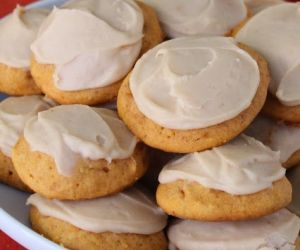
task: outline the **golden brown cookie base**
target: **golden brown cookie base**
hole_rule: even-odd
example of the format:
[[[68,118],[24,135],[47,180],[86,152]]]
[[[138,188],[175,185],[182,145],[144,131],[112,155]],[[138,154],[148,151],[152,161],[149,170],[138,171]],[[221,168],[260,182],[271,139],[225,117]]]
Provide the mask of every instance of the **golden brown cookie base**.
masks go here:
[[[32,78],[30,72],[23,69],[14,68],[0,63],[0,92],[3,92],[9,95],[19,96],[41,94],[41,90],[37,87]]]
[[[299,164],[300,162],[300,150],[298,150],[292,154],[287,161],[282,164],[283,166],[283,167],[287,168],[287,169]]]
[[[148,165],[145,145],[138,144],[132,156],[126,159],[120,160],[113,160],[110,164],[105,160],[94,160],[82,159],[77,162],[73,175],[69,176],[65,176],[58,174],[53,158],[43,153],[35,151],[31,151],[30,147],[23,137],[21,138],[13,150],[13,154],[12,159],[16,170],[20,177],[31,189],[47,198],[52,199],[70,200],[89,199],[108,195],[119,192],[132,185],[144,174],[147,169]]]
[[[50,64],[39,64],[33,57],[31,65],[31,72],[34,78],[36,83],[45,94],[57,102],[61,104],[82,104],[93,105],[97,104],[104,103],[115,100],[117,96],[119,89],[123,79],[117,82],[105,87],[96,88],[76,91],[67,91],[59,90],[56,86],[53,81],[53,77],[55,69],[55,66]],[[164,36],[161,30],[160,25],[154,10],[145,4],[140,2],[137,2],[143,12],[144,18],[144,34],[141,52],[140,55],[141,55],[162,41]]]
[[[241,44],[240,47],[248,52],[258,63],[260,71],[260,78],[261,80],[256,94],[250,106],[234,118],[219,124],[205,128],[199,129],[186,130],[170,129],[162,127],[146,117],[140,112],[135,102],[129,87],[129,81],[130,75],[125,79],[119,91],[117,103],[118,111],[121,118],[133,133],[144,142],[152,147],[171,152],[183,153],[199,151],[207,149],[224,144],[242,132],[252,121],[261,109],[265,101],[269,82],[269,74],[266,61],[259,55],[251,49]]]
[[[157,201],[160,207],[166,211],[170,215],[181,218],[187,219],[209,221],[230,221],[254,219],[273,213],[287,206],[291,200],[292,187],[286,177],[274,183],[272,187],[250,195],[232,195],[222,191],[207,188],[195,182],[190,182],[181,180],[166,184],[159,184],[156,195]]]
[[[36,207],[31,207],[30,212],[30,219],[33,229],[47,238],[72,250],[124,250],[163,250],[167,249],[167,242],[164,234],[162,231],[154,234],[148,235],[106,232],[104,233],[93,233],[82,230],[68,223],[53,217],[43,216]]]
[[[8,185],[27,192],[31,192],[30,188],[25,185],[19,177],[13,165],[11,158],[5,155],[0,151],[0,182],[4,183]]]
[[[265,104],[263,108],[263,112],[268,116],[274,119],[275,119],[291,123],[300,123],[300,105],[294,106],[286,106],[280,103],[276,97],[269,93]]]

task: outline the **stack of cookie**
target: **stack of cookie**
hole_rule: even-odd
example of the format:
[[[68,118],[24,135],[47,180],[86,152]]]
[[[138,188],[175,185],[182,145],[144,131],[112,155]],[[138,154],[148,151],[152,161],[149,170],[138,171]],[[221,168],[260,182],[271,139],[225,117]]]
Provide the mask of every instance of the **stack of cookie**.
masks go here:
[[[262,108],[265,102],[270,79],[267,63],[262,56],[246,45],[232,38],[195,36],[178,38],[164,42],[145,54],[139,59],[131,73],[124,81],[119,92],[117,104],[120,116],[134,134],[150,146],[164,151],[176,153],[190,153],[164,166],[159,176],[159,184],[156,195],[158,204],[169,214],[187,221],[177,220],[169,226],[168,232],[170,249],[241,249],[240,243],[245,244],[244,249],[289,249],[294,247],[300,228],[300,219],[284,208],[291,202],[291,186],[285,175],[285,169],[281,164],[283,155],[270,149],[255,139],[242,134]],[[298,5],[290,5],[296,10]]]
[[[300,120],[300,96],[298,92],[300,47],[299,4],[285,4],[267,9],[252,17],[251,12],[242,0],[223,1],[215,0],[206,1],[190,0],[189,4],[180,0],[145,0],[138,2],[131,0],[72,0],[51,11],[17,9],[0,23],[0,90],[11,95],[45,94],[56,102],[41,96],[11,97],[0,103],[0,133],[4,135],[0,141],[0,160],[5,168],[0,174],[4,182],[35,193],[27,201],[31,206],[30,217],[33,229],[50,239],[71,249],[167,249],[167,242],[163,230],[167,223],[167,214],[179,218],[172,220],[167,232],[170,250],[271,249],[293,249],[300,229],[300,219],[285,208],[290,202],[292,189],[285,175],[286,169],[300,162],[299,126]],[[160,184],[156,191],[157,206],[149,194],[139,186],[131,187],[147,172],[149,156],[147,146],[178,156],[163,167],[158,178]],[[117,99],[118,112],[88,105],[106,104]],[[256,117],[262,110],[274,120],[261,116]],[[175,38],[163,42],[162,25],[167,38]],[[21,38],[22,44],[18,50],[12,50]],[[2,172],[14,177],[9,179]]]
[[[40,10],[24,10],[19,7],[1,22],[0,27],[8,36],[0,35],[0,41],[5,40],[1,49],[7,53],[0,53],[5,64],[0,65],[1,74],[0,83],[1,91],[14,95],[29,95],[42,92],[56,101],[57,105],[41,96],[10,97],[0,104],[0,126],[2,137],[0,144],[1,152],[1,167],[17,180],[7,180],[0,175],[5,182],[26,190],[37,192],[29,197],[28,202],[31,206],[30,217],[33,229],[56,242],[72,249],[166,249],[167,243],[163,230],[167,222],[167,215],[158,207],[147,191],[137,187],[130,188],[148,169],[148,155],[146,146],[133,135],[119,118],[116,112],[108,109],[92,107],[86,105],[105,103],[115,98],[122,79],[128,73],[139,56],[162,40],[162,32],[153,10],[146,5],[129,0],[116,1],[104,0],[78,0],[68,2],[60,8],[54,8],[51,12]],[[17,51],[11,52],[12,48],[23,35],[25,40]],[[12,27],[15,32],[12,36],[9,31]],[[17,86],[8,86],[12,80]],[[29,73],[28,68],[33,55]]]

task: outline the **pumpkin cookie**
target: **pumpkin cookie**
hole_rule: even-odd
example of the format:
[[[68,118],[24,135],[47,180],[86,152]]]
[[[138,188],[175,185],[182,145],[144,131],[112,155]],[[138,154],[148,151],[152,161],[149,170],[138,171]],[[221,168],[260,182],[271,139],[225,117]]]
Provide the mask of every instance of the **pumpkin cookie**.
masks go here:
[[[122,80],[130,70],[139,56],[162,41],[163,35],[154,11],[145,4],[128,0],[115,1],[107,0],[78,0],[69,2],[61,9],[54,9],[42,27],[37,38],[31,46],[34,55],[31,66],[31,72],[37,84],[45,94],[62,104],[86,104],[90,105],[112,101],[116,98]]]
[[[282,122],[275,121],[263,116],[258,116],[254,121],[247,129],[245,132],[248,135],[253,137],[262,142],[273,150],[280,152],[280,161],[284,167],[289,168],[294,166],[300,163],[300,129],[299,125],[295,124],[285,124]]]
[[[13,162],[20,177],[30,188],[48,198],[75,200],[82,199],[88,199],[107,195],[118,192],[133,184],[143,175],[147,168],[147,157],[145,147],[139,143],[113,111],[99,108],[93,108],[83,105],[62,105],[40,113],[27,123],[24,132],[24,137],[20,139],[13,151]]]
[[[288,205],[291,200],[291,194],[292,190],[291,185],[285,176],[285,169],[281,167],[279,160],[279,154],[271,150],[255,139],[242,135],[225,145],[202,152],[190,154],[170,163],[165,166],[159,176],[159,184],[156,195],[158,204],[169,214],[181,218],[197,220],[216,221],[233,220],[244,220],[258,218],[272,213]]]
[[[168,229],[168,237],[170,241],[169,246],[170,250],[176,249],[181,250],[209,250],[214,249],[223,250],[227,249],[234,250],[238,250],[242,249],[246,250],[263,249],[299,249],[299,244],[296,240],[298,237],[300,226],[300,219],[286,209],[283,209],[273,214],[256,220],[236,222],[208,222],[176,220],[172,223]]]
[[[49,102],[48,104],[42,96],[27,96],[23,97],[11,97],[7,98],[0,103],[0,182],[2,182],[22,190],[28,191],[30,190],[20,179],[14,168],[11,158],[12,154],[12,149],[22,135],[26,123],[30,118],[34,116],[40,111],[50,108]]]
[[[30,45],[36,37],[37,32],[41,23],[45,19],[48,14],[48,10],[31,9],[33,10],[25,10],[18,6],[12,13],[0,21],[0,45],[1,43],[0,52],[0,91],[10,95],[32,95],[41,93],[40,89],[35,84],[32,78],[29,70],[31,53],[30,50]]]
[[[167,36],[171,38],[186,36],[197,35],[207,36],[226,35],[230,34],[232,29],[240,23],[246,20],[248,15],[247,8],[243,1],[238,0],[224,1],[213,0],[203,1],[197,1],[190,0],[186,1],[176,0],[166,0],[162,1],[158,0],[141,0],[157,10],[158,17]]]
[[[265,10],[256,15],[247,22],[235,36],[238,41],[251,47],[265,57],[269,65],[271,78],[269,89],[270,93],[268,97],[264,108],[264,112],[271,117],[288,122],[295,123],[300,123],[300,86],[299,82],[300,72],[300,64],[299,60],[300,54],[300,25],[299,27],[300,17],[299,13],[300,7],[298,3],[284,3]]]
[[[145,54],[137,63],[132,72],[124,81],[120,89],[117,102],[118,113],[132,132],[144,142],[152,147],[165,151],[181,153],[199,151],[223,144],[235,137],[245,129],[255,117],[264,104],[267,92],[269,80],[268,68],[264,59],[251,49],[243,45],[237,46],[232,38],[218,37],[205,38],[201,37],[190,37],[174,39],[163,43]]]
[[[30,213],[30,219],[34,230],[59,244],[62,244],[69,249],[76,250],[87,249],[91,250],[95,249],[100,250],[104,249],[117,250],[127,249],[156,250],[163,250],[167,249],[167,243],[163,230],[167,223],[167,217],[146,194],[134,188],[124,192],[108,197],[82,201],[68,201],[48,200],[37,194],[30,196],[27,203],[32,205]]]

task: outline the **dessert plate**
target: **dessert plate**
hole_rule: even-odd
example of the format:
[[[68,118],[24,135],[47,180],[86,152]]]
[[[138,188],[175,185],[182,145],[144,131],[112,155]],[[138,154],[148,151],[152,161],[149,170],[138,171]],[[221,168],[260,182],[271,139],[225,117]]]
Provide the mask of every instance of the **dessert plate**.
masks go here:
[[[25,204],[29,194],[19,191],[2,184],[0,184],[0,229],[25,247],[32,250],[64,250],[65,248],[56,244],[33,231],[30,227],[30,224],[28,218],[29,207]],[[43,0],[27,6],[26,8],[50,8],[54,6],[59,6],[67,0]],[[299,190],[300,182],[300,166],[289,170],[287,175],[292,182],[294,190]],[[294,192],[293,198],[293,202],[289,207],[292,211],[300,216],[300,201],[299,192]],[[0,93],[0,100],[5,99],[6,95]]]

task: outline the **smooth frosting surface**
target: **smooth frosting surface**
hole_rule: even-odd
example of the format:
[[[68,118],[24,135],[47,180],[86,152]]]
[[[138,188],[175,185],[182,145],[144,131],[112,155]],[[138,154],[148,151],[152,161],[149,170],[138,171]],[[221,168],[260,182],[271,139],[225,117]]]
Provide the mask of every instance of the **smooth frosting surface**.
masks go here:
[[[292,250],[296,248],[294,244],[298,236],[300,227],[300,219],[286,209],[282,209],[275,213],[256,220],[233,222],[207,222],[184,220],[177,220],[168,228],[168,237],[170,241],[169,248],[171,250],[177,249],[182,250],[242,250]]]
[[[283,163],[288,160],[291,155],[295,152],[300,149],[300,127],[295,126],[291,125],[286,125],[281,122],[277,122],[268,118],[262,116],[258,116],[254,121],[247,129],[245,132],[246,134],[255,138],[271,148],[272,150],[280,152],[280,161]]]
[[[262,54],[268,62],[271,74],[270,92],[278,98],[281,103],[287,106],[294,106],[300,104],[300,86],[299,82],[300,74],[300,18],[300,5],[295,3],[285,3],[268,8],[262,11],[249,20],[236,36],[236,39],[241,42],[250,46]]]
[[[224,35],[247,17],[247,9],[243,1],[243,0],[188,0],[142,0],[146,3],[153,7],[157,11],[159,19],[167,35],[172,38],[176,37],[192,35]]]
[[[259,69],[255,60],[246,52],[238,47],[233,38],[217,37],[187,37],[170,40],[159,45],[145,54],[139,59],[132,72],[129,82],[134,99],[140,111],[151,120],[164,127],[174,129],[191,129],[202,128],[221,123],[234,117],[250,106],[252,100],[256,93],[260,80]]]
[[[11,158],[12,149],[15,145],[19,139],[23,132],[26,122],[40,111],[50,108],[50,104],[41,96],[26,96],[22,97],[9,97],[4,100],[0,103],[0,149],[2,153]]]
[[[129,72],[140,52],[143,34],[143,14],[138,6],[133,0],[77,0],[69,2],[62,10],[55,8],[40,28],[37,38],[32,45],[31,48],[37,61],[42,64],[51,64],[55,65],[55,70],[53,78],[57,88],[64,91],[74,91],[107,86],[121,79]]]
[[[269,7],[271,7],[275,5],[284,3],[286,1],[280,0],[244,0],[246,4],[251,10],[254,14],[256,14],[261,11]]]
[[[240,136],[227,144],[205,151],[188,154],[178,159],[167,164],[162,170],[159,176],[159,182],[163,184],[177,181],[178,180],[185,180],[197,182],[208,188],[220,190],[235,195],[245,195],[255,193],[271,187],[273,182],[285,177],[285,170],[281,165],[279,161],[279,153],[271,150],[260,142],[252,138],[245,135]]]
[[[86,158],[93,160],[105,159],[110,162],[114,159],[125,159],[132,155],[136,145],[137,140],[118,117],[116,112],[107,109],[99,108],[94,108],[84,105],[61,105],[40,113],[28,121],[24,130],[24,136],[33,151],[40,151],[53,157],[59,174],[66,176],[72,175],[74,168],[79,157]]]
[[[39,27],[43,20],[45,19],[49,12],[48,10],[36,9],[25,10],[21,7],[17,6],[11,14],[4,18],[0,20],[0,63],[7,65],[11,67],[28,69],[30,65],[31,55],[30,46],[36,37]]]
[[[123,233],[152,234],[163,230],[167,223],[167,215],[158,207],[150,196],[136,188],[132,188],[114,195],[90,200],[78,201],[69,201],[51,200],[44,198],[38,194],[32,194],[26,202],[36,207],[44,216],[50,216],[67,222],[81,229],[96,233],[108,232]]]

